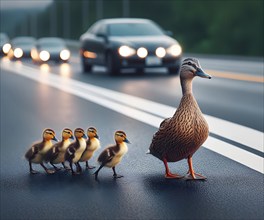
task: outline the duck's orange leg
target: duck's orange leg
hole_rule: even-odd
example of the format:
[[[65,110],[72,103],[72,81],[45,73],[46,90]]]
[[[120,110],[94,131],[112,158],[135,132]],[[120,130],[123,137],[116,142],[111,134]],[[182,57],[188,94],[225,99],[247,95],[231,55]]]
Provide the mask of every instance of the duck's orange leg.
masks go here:
[[[184,177],[177,174],[173,174],[170,172],[166,158],[163,158],[163,162],[165,167],[165,178],[172,179],[179,179]]]
[[[190,156],[189,155],[188,160],[189,170],[187,174],[187,176],[185,176],[186,179],[191,180],[206,180],[206,177],[205,177],[200,174],[195,173],[193,169],[192,161],[192,157]]]

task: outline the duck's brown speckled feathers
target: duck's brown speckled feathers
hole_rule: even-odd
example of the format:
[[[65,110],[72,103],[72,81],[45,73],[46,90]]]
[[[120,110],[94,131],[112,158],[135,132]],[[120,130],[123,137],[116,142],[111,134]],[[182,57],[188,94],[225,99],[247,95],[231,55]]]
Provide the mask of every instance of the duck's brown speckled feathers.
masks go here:
[[[190,94],[183,97],[179,106],[173,117],[166,120],[162,122],[160,128],[156,133],[153,138],[150,148],[150,153],[162,160],[165,156],[168,162],[175,162],[193,155],[194,153],[202,144],[207,139],[209,131],[207,122],[205,120],[193,96]],[[188,105],[188,108],[184,107]]]
[[[97,160],[99,163],[104,165],[110,162],[117,153],[119,152],[120,148],[119,144],[115,145],[110,146],[103,150],[103,151],[99,156]]]
[[[202,69],[197,59],[193,58],[188,58],[183,61],[180,72],[180,78],[183,95],[178,108],[173,116],[173,117],[166,119],[162,122],[158,131],[154,135],[149,150],[151,154],[163,161],[166,169],[165,178],[179,178],[179,175],[170,174],[167,162],[175,162],[187,158],[189,166],[189,172],[192,179],[196,179],[192,166],[192,155],[198,150],[208,137],[209,131],[208,125],[192,93],[192,81],[195,76],[198,76],[204,78],[211,78],[211,76],[205,73]],[[204,177],[197,174],[202,180]]]

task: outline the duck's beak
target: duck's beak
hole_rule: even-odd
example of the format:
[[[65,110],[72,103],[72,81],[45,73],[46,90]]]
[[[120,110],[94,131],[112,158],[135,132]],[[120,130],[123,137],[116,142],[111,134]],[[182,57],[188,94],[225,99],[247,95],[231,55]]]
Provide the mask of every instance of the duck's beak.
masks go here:
[[[84,133],[83,136],[83,138],[87,139],[87,137]]]
[[[131,143],[127,138],[123,141],[129,144],[131,144]]]
[[[72,134],[70,138],[70,139],[74,140],[74,136]]]
[[[99,139],[99,137],[96,133],[95,138]]]
[[[208,74],[204,72],[201,68],[197,68],[196,75],[197,76],[204,78],[206,78],[211,79],[212,77]]]
[[[54,136],[52,140],[56,141],[57,143],[58,141],[58,139]]]

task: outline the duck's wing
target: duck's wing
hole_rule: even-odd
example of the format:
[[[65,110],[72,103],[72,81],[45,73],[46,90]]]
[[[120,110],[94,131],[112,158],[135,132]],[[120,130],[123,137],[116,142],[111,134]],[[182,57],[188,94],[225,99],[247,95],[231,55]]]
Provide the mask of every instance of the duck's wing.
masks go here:
[[[65,154],[65,160],[67,161],[71,161],[74,157],[75,151],[76,153],[76,148],[74,147],[75,145],[75,143],[71,143],[68,147]]]
[[[41,146],[42,148],[43,143],[42,142],[40,143],[33,144],[31,148],[26,152],[25,157],[27,160],[32,160],[35,156],[36,155],[37,155],[40,150]]]
[[[114,147],[112,146],[107,148],[99,155],[98,160],[98,162],[102,164],[103,165],[111,161],[113,158],[115,154],[112,148]]]
[[[61,146],[61,142],[54,144],[50,150],[46,153],[44,158],[45,162],[51,162],[55,159],[56,159],[60,151],[59,148]]]
[[[159,130],[160,129],[161,129],[165,127],[169,122],[171,118],[171,117],[164,119],[160,124]]]

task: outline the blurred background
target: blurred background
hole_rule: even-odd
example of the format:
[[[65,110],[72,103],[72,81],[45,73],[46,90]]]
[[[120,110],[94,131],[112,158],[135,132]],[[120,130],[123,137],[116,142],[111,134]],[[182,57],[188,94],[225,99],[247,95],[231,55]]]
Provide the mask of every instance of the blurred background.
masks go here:
[[[148,18],[154,20],[166,30],[170,30],[183,47],[184,52],[190,53],[211,54],[239,55],[248,56],[263,56],[263,0],[231,0],[227,1],[223,0],[156,0],[40,0],[36,1],[16,0],[1,0],[1,32],[5,32],[10,38],[23,35],[29,35],[37,38],[49,36],[61,37],[66,39],[79,40],[80,35],[86,31],[95,21],[102,18],[125,17],[135,17]]]

